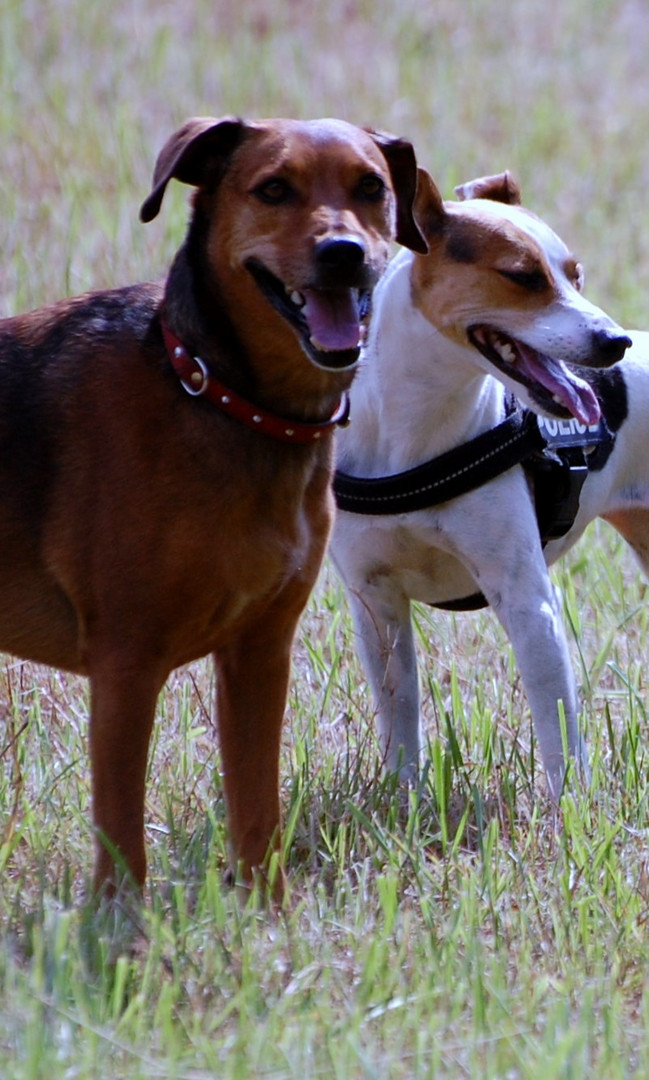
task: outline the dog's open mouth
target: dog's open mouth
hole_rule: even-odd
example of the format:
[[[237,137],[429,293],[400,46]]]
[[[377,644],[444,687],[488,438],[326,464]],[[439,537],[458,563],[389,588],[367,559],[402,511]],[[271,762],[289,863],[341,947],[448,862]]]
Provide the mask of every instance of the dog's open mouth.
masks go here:
[[[601,412],[598,400],[590,385],[578,376],[562,361],[536,351],[526,344],[488,326],[476,325],[467,330],[469,339],[487,360],[507,376],[524,386],[542,410],[552,415],[563,418],[573,416],[586,426],[599,420]]]
[[[245,265],[263,293],[275,309],[294,329],[307,355],[317,367],[332,370],[341,370],[353,366],[358,360],[371,304],[371,293],[369,289],[347,288],[307,288],[290,290],[261,263],[250,258]]]

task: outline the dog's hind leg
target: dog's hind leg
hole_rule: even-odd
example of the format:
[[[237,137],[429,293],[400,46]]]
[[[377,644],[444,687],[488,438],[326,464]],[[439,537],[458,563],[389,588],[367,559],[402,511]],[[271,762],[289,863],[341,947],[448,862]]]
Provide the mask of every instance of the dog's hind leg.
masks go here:
[[[352,589],[349,594],[359,653],[370,687],[377,718],[379,738],[386,772],[397,772],[402,780],[415,780],[422,743],[420,723],[420,707],[416,655],[408,598],[397,585],[386,581],[383,588],[369,588],[361,595]]]

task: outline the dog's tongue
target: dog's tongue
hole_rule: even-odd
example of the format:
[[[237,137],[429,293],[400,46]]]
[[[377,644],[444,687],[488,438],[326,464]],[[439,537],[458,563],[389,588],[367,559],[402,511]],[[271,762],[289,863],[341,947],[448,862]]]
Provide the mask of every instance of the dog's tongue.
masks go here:
[[[303,289],[305,302],[302,312],[307,322],[312,342],[316,348],[325,351],[341,351],[358,348],[361,341],[361,330],[358,294],[355,290],[345,289],[317,290]]]
[[[567,366],[560,361],[521,346],[519,341],[519,348],[528,374],[539,383],[567,408],[577,420],[586,425],[594,424],[599,420],[601,413],[599,402],[594,392],[588,383],[569,370]]]

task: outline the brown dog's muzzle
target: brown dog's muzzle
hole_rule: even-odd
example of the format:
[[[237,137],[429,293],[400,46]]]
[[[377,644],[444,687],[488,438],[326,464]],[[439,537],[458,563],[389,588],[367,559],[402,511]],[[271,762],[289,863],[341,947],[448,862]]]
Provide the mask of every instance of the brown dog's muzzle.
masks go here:
[[[314,249],[312,278],[308,284],[291,291],[260,261],[254,258],[247,260],[246,267],[274,309],[291,325],[308,357],[316,366],[325,370],[345,370],[357,363],[371,304],[371,293],[377,279],[376,271],[367,263],[364,242],[355,236],[346,235],[320,240]]]

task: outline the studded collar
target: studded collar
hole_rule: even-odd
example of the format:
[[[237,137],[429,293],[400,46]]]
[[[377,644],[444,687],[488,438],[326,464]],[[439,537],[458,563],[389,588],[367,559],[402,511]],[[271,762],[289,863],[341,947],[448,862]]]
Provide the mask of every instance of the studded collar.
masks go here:
[[[226,414],[254,430],[281,441],[297,444],[305,444],[316,442],[336,425],[343,425],[349,421],[349,401],[347,395],[343,395],[334,413],[328,420],[317,423],[309,423],[279,416],[252,403],[215,378],[201,358],[190,354],[163,319],[162,331],[165,344],[172,365],[185,391],[192,397],[204,397]]]

